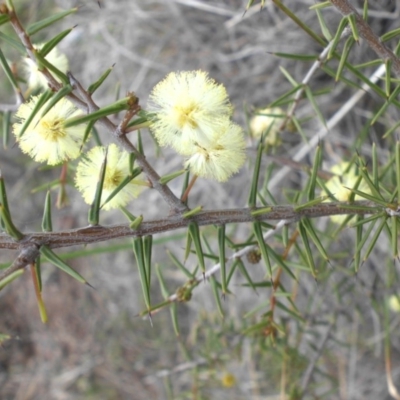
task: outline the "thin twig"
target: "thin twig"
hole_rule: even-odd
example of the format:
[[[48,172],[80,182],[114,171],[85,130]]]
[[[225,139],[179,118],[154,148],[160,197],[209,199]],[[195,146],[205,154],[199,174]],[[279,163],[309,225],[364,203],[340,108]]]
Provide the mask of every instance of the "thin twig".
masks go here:
[[[146,376],[143,378],[145,383],[149,384],[159,380],[159,379],[170,375],[187,371],[195,368],[202,365],[206,365],[217,360],[213,360],[201,358],[195,361],[191,361],[180,364],[171,369],[163,369],[155,373],[156,374]]]
[[[217,263],[204,273],[201,273],[197,278],[193,279],[190,283],[193,288],[206,279],[212,276],[220,270],[222,264]],[[229,256],[226,261],[228,262],[242,257],[246,255],[253,250],[258,248],[258,245],[249,245],[234,253]],[[291,221],[283,219],[278,222],[274,228],[266,232],[263,236],[264,241],[266,241]],[[177,301],[179,296],[175,293],[165,300],[171,303]],[[162,310],[160,308],[152,311],[152,316]]]
[[[380,39],[371,28],[368,24],[351,4],[346,0],[329,0],[332,4],[343,16],[347,16],[354,15],[354,17],[359,35],[365,40],[370,48],[385,62],[391,59],[392,63],[392,67],[395,74],[400,78],[400,60],[394,52],[384,43]]]
[[[326,60],[332,47],[334,43],[333,39],[323,50],[316,61],[313,64],[302,81],[301,83],[302,87],[297,91],[294,97],[293,103],[285,117],[282,121],[279,127],[280,131],[284,129],[288,121],[292,119],[298,106],[309,83],[314,75],[321,67]],[[351,34],[351,29],[347,27],[342,33],[340,40],[342,40]]]
[[[324,335],[319,345],[316,353],[308,366],[306,371],[305,372],[302,380],[301,387],[302,392],[304,392],[307,388],[310,381],[317,362],[321,355],[327,341],[330,335],[332,329],[335,323],[334,319],[329,325],[326,330]]]
[[[138,105],[139,100],[140,99],[136,98],[136,102],[126,111],[124,116],[120,123],[119,124],[116,130],[116,135],[119,136],[125,135],[127,132],[127,126],[130,121],[134,115],[135,115],[139,112],[141,108],[139,104]]]
[[[357,102],[366,94],[371,90],[370,86],[364,83],[360,89],[347,101],[343,105],[327,122],[325,126],[320,129],[308,142],[300,147],[292,158],[294,161],[299,162],[315,148],[321,140],[331,132],[331,129],[335,127],[354,107]],[[283,167],[269,180],[268,187],[270,190],[279,184],[281,184],[286,175],[292,170],[287,167]],[[381,65],[370,77],[369,80],[371,83],[375,83],[382,77],[385,72],[385,65]]]
[[[385,352],[384,350],[385,362],[386,381],[387,383],[388,391],[392,398],[396,400],[400,400],[400,394],[395,385],[393,381],[392,372],[391,354],[390,337],[390,333],[388,325],[386,328],[385,341]]]
[[[225,16],[232,17],[235,15],[235,11],[224,8],[214,6],[198,0],[174,0],[175,2],[186,6],[191,7],[198,9],[202,11],[213,13],[213,14]]]
[[[194,185],[198,177],[195,175],[194,175],[188,185],[184,193],[181,198],[181,201],[185,203],[186,203],[190,192]]]

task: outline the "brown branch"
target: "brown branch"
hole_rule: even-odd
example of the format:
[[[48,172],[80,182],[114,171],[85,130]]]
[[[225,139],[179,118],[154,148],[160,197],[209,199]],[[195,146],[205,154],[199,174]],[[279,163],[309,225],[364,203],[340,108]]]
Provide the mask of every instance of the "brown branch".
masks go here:
[[[130,105],[130,109],[127,110],[123,118],[119,124],[116,130],[116,135],[119,136],[125,135],[127,132],[127,126],[130,121],[133,117],[135,115],[141,110],[141,106],[139,104],[139,99],[132,93],[129,94],[131,95],[133,102],[134,103]]]
[[[33,244],[29,244],[26,246],[22,247],[19,254],[12,264],[7,269],[0,273],[0,281],[4,279],[16,271],[24,268],[28,265],[33,264],[36,259],[39,255],[39,247]]]
[[[29,36],[24,29],[17,16],[14,10],[7,10],[10,18],[10,23],[14,30],[18,36],[21,42],[24,46],[30,59],[36,63],[37,61],[35,53],[35,49],[31,41]],[[47,68],[41,65],[39,70],[45,77],[48,82],[49,86],[52,90],[57,91],[62,87],[62,84],[57,81],[50,72]],[[86,105],[77,97],[73,94],[69,94],[67,97],[76,105],[81,108]],[[4,10],[1,11],[4,12]]]
[[[323,203],[296,211],[293,206],[272,206],[270,212],[254,217],[251,212],[258,210],[247,208],[239,209],[217,210],[202,211],[190,218],[185,218],[181,215],[175,214],[163,219],[142,222],[138,229],[131,229],[128,224],[124,224],[109,226],[91,226],[58,232],[45,232],[25,233],[22,240],[16,241],[6,234],[0,234],[0,248],[15,250],[33,244],[37,246],[46,245],[52,248],[57,248],[94,243],[125,237],[134,237],[161,233],[187,227],[190,222],[195,221],[199,226],[251,222],[256,220],[265,221],[274,221],[285,220],[289,223],[295,222],[304,217],[313,218],[342,214],[346,215],[353,214],[374,214],[383,211],[371,202],[362,201],[353,203],[354,206],[360,206],[360,209],[350,209],[345,207],[345,203]],[[364,207],[372,207],[367,212]]]
[[[348,0],[329,0],[332,4],[343,16],[347,16],[354,15],[357,27],[359,34],[367,43],[370,48],[385,62],[391,59],[392,63],[392,67],[395,74],[400,78],[400,60],[397,56],[386,44],[382,42],[378,35],[377,36],[367,23],[357,11],[356,8],[351,5]]]

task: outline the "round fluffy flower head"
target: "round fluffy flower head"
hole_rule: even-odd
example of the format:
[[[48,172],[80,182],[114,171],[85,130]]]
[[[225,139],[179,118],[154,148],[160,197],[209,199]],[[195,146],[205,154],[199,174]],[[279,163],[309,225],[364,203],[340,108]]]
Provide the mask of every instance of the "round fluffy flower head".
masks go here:
[[[31,90],[42,89],[46,90],[48,88],[48,84],[46,79],[43,75],[38,69],[37,63],[29,58],[24,58],[24,70],[28,81],[28,85]],[[62,72],[66,73],[68,69],[68,60],[66,56],[58,51],[57,47],[54,47],[46,56],[46,60],[53,65]],[[44,44],[39,44],[34,47],[39,50],[42,48]],[[60,80],[53,74],[51,75],[58,81]]]
[[[245,143],[243,134],[241,127],[226,120],[225,126],[221,128],[219,135],[215,140],[206,147],[196,143],[191,148],[191,157],[185,162],[185,167],[190,169],[197,176],[214,179],[221,182],[227,181],[230,176],[237,172],[243,166],[246,157],[245,152]]]
[[[352,191],[348,189],[354,188],[359,178],[355,164],[350,165],[348,162],[341,162],[333,166],[330,170],[334,175],[333,177],[329,179],[325,185],[329,192],[334,196],[337,201],[345,202],[349,201]],[[330,216],[331,220],[339,224],[343,222],[347,216],[345,215],[337,215],[335,216]],[[370,193],[369,187],[365,182],[361,181],[357,189],[366,193]],[[360,196],[356,195],[355,200],[360,199]],[[329,193],[324,193],[324,195],[329,195]]]
[[[86,156],[78,165],[75,178],[76,186],[81,193],[86,203],[91,204],[94,199],[98,182],[99,176],[105,156],[106,148],[101,146],[97,146],[90,150]],[[108,146],[106,170],[101,199],[101,205],[130,173],[129,168],[129,153],[120,150],[114,143]],[[132,198],[136,198],[142,190],[142,186],[137,185],[133,180],[126,185],[108,202],[101,208],[108,210],[125,206]]]
[[[194,142],[206,146],[213,141],[221,127],[231,115],[232,109],[225,87],[211,79],[205,71],[187,71],[169,74],[166,78],[155,86],[150,95],[149,111],[155,113],[151,128],[161,146],[171,146],[180,153],[186,155],[190,154],[190,147]]]
[[[225,372],[222,377],[221,380],[222,386],[226,388],[230,388],[236,385],[236,380],[235,376],[231,373],[229,372]]]
[[[267,134],[265,141],[265,145],[276,146],[280,146],[281,141],[278,135],[279,133],[279,128],[285,114],[283,110],[277,106],[273,108],[268,108],[260,110],[251,118],[250,123],[250,128],[252,133],[255,138],[260,138],[262,134]]]
[[[389,298],[388,303],[390,309],[394,312],[400,313],[400,304],[399,297],[395,295],[391,295]]]
[[[59,101],[43,118],[40,118],[41,110],[37,113],[22,136],[20,137],[21,129],[26,120],[31,114],[38,100],[39,96],[33,96],[29,102],[21,105],[16,114],[18,121],[13,126],[13,131],[21,149],[24,153],[29,154],[36,162],[46,162],[50,165],[55,165],[71,159],[75,159],[79,156],[83,138],[84,138],[85,126],[81,125],[65,128],[64,123],[66,119],[80,115],[81,113],[70,101],[64,98]]]

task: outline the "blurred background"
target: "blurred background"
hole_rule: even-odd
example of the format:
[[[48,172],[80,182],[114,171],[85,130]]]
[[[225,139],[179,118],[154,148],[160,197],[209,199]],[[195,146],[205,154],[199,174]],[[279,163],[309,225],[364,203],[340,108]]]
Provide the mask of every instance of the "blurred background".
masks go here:
[[[169,310],[165,309],[153,316],[153,324],[137,316],[145,307],[130,241],[124,240],[92,246],[96,251],[92,256],[78,257],[75,248],[61,250],[71,266],[79,271],[95,289],[80,284],[48,264],[43,265],[43,295],[49,317],[47,326],[41,323],[31,280],[27,273],[0,292],[0,332],[12,336],[0,346],[0,399],[65,399],[296,399],[296,387],[307,387],[308,398],[347,399],[388,399],[384,360],[382,315],[377,311],[386,294],[396,294],[396,289],[386,289],[386,274],[397,273],[398,265],[392,260],[386,239],[379,243],[356,277],[348,268],[354,251],[353,230],[344,230],[331,245],[332,258],[330,269],[317,284],[311,275],[302,273],[298,282],[287,281],[290,290],[296,290],[296,304],[304,319],[301,330],[296,324],[290,325],[285,339],[272,346],[262,334],[243,335],[245,329],[256,324],[268,309],[269,289],[260,288],[254,293],[241,273],[233,275],[231,287],[232,294],[222,301],[225,317],[220,316],[207,281],[195,289],[191,302],[178,304],[179,336],[174,331]],[[233,119],[243,127],[248,137],[248,163],[234,178],[223,184],[200,178],[191,194],[190,206],[203,205],[207,209],[246,207],[256,146],[248,132],[248,120],[257,108],[263,108],[293,87],[282,72],[282,67],[298,82],[302,81],[312,65],[312,61],[304,62],[275,56],[274,52],[317,55],[324,49],[268,0],[263,9],[256,3],[245,14],[246,0],[146,0],[126,0],[98,2],[14,0],[17,11],[24,26],[64,9],[79,7],[77,12],[32,37],[35,43],[45,42],[64,29],[76,26],[58,48],[67,55],[73,74],[86,88],[115,63],[112,73],[93,98],[99,106],[106,105],[129,91],[135,91],[144,109],[152,87],[172,71],[201,69],[226,87],[234,107]],[[57,178],[59,170],[38,170],[38,165],[22,155],[17,145],[0,149],[0,167],[6,182],[15,224],[23,231],[40,231],[45,191],[31,194],[31,189]],[[376,94],[368,94],[330,131],[324,142],[324,169],[342,159],[351,159],[356,150],[370,158],[372,141],[377,143],[382,162],[388,159],[390,144],[381,139],[386,123],[374,124],[359,147],[355,143],[367,119],[383,102]],[[167,250],[183,260],[186,232],[177,231],[155,237],[153,263],[161,269],[171,294],[188,279],[172,263]],[[329,119],[355,91],[320,70],[313,77],[309,87],[319,93],[318,105],[325,119]],[[53,211],[54,231],[86,225],[88,208],[72,185],[67,191],[69,206]],[[398,27],[399,1],[370,1],[370,24],[378,35]],[[154,140],[142,131],[146,156],[161,175],[180,169],[183,160],[171,151],[163,149],[157,158]],[[130,207],[130,211],[147,219],[162,218],[169,211],[156,192],[148,191]],[[278,202],[287,203],[292,190],[302,188],[308,177],[297,168],[268,188]],[[309,101],[301,101],[295,116],[303,121],[303,131],[308,140],[323,127]],[[284,3],[298,18],[317,32],[321,32],[316,13],[308,9],[315,1],[290,0]],[[391,312],[390,322],[393,380],[400,382],[399,337],[395,334],[400,322],[399,313]],[[283,131],[277,154],[290,160],[305,142],[300,133]],[[362,42],[351,53],[352,63],[359,63],[377,58]],[[238,242],[245,240],[251,232],[251,226],[227,227],[231,240]],[[332,8],[323,11],[324,17],[333,34],[342,17]],[[15,98],[2,72],[0,102],[12,104]],[[102,215],[102,225],[127,222],[121,212],[109,212]],[[263,279],[265,266],[246,263],[246,267],[255,281]],[[19,69],[20,56],[0,40],[3,52]],[[152,303],[164,299],[155,276],[152,285]],[[318,227],[329,240],[335,228],[324,219]],[[216,229],[205,227],[205,236],[216,245]],[[0,263],[11,262],[14,253],[1,250]],[[389,125],[398,119],[397,110],[391,110],[387,121]],[[182,181],[174,180],[170,187],[179,195]],[[311,166],[313,156],[311,152],[300,162]],[[192,271],[197,261],[193,256],[185,265]],[[113,140],[100,130],[104,144]],[[273,162],[264,157],[263,172]],[[367,77],[377,67],[369,67],[364,70]],[[278,163],[270,172],[274,174],[282,168]],[[0,30],[10,33],[10,28],[2,26]],[[361,8],[363,1],[354,1]]]

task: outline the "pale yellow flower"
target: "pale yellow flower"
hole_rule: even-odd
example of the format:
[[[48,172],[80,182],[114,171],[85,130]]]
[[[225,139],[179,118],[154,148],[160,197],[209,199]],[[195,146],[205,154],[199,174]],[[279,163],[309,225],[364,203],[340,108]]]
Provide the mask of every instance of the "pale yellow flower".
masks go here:
[[[389,298],[388,303],[390,309],[394,312],[400,312],[400,304],[399,297],[395,295],[391,295]]]
[[[101,146],[97,146],[90,150],[84,159],[78,165],[75,180],[76,186],[81,193],[86,203],[91,204],[94,199],[98,182],[99,176],[105,156],[106,148]],[[114,143],[108,146],[106,170],[101,199],[101,205],[130,173],[129,166],[129,153],[120,150]],[[108,202],[101,208],[108,210],[124,206],[131,200],[139,195],[142,190],[141,181],[133,180],[127,184]]]
[[[349,200],[350,196],[353,193],[348,188],[353,188],[360,176],[356,174],[356,165],[354,164],[349,168],[349,162],[342,162],[335,165],[329,171],[335,175],[329,179],[325,185],[328,190],[332,193],[336,200],[344,202]],[[361,183],[357,190],[363,191]]]
[[[253,116],[250,121],[250,127],[252,134],[255,138],[260,138],[262,134],[266,134],[264,144],[272,146],[278,146],[281,144],[281,140],[279,136],[279,128],[282,122],[285,115],[284,111],[278,107],[273,108],[267,108],[257,111],[256,115]]]
[[[349,169],[349,162],[341,162],[333,166],[330,170],[335,175],[326,182],[325,186],[338,202],[348,202],[352,193],[350,189],[354,188],[359,178],[356,165],[353,163]],[[362,180],[356,190],[358,190],[366,193],[370,193],[368,185]],[[332,221],[341,224],[347,216],[345,215],[336,215],[330,217]],[[354,200],[361,200],[360,196],[356,195]],[[329,193],[324,193],[324,195],[329,195]]]
[[[225,126],[221,127],[218,136],[206,148],[197,143],[191,146],[190,150],[191,154],[190,158],[185,162],[185,167],[190,169],[192,173],[200,177],[211,178],[221,182],[225,181],[242,167],[245,161],[246,156],[245,151],[245,143],[243,133],[241,127],[226,120]]]
[[[207,146],[214,141],[220,129],[231,116],[232,110],[225,87],[211,79],[205,71],[186,71],[176,73],[172,72],[162,81],[155,86],[150,95],[149,111],[155,114],[150,128],[161,146],[171,146],[180,153],[186,155],[190,154],[190,147],[194,142],[202,146]]]
[[[47,80],[39,70],[37,65],[34,61],[29,58],[24,58],[24,70],[28,81],[28,85],[31,90],[42,89],[46,90],[48,86]],[[68,60],[66,56],[58,51],[57,47],[54,47],[45,57],[47,61],[53,65],[62,72],[66,73],[68,69]],[[39,50],[43,47],[44,44],[39,44],[34,47]],[[53,77],[58,81],[60,80],[52,73]]]
[[[79,156],[86,127],[81,125],[65,128],[64,125],[65,120],[82,114],[70,101],[64,98],[59,101],[43,118],[40,118],[41,110],[37,113],[22,136],[20,137],[21,129],[26,120],[31,114],[38,100],[39,96],[33,96],[28,103],[21,104],[16,114],[18,121],[13,126],[13,131],[20,147],[23,152],[30,155],[36,162],[46,162],[50,165],[55,165],[75,158]]]
[[[222,386],[226,388],[231,388],[236,385],[236,378],[233,374],[229,372],[225,372],[222,377],[221,380]]]

